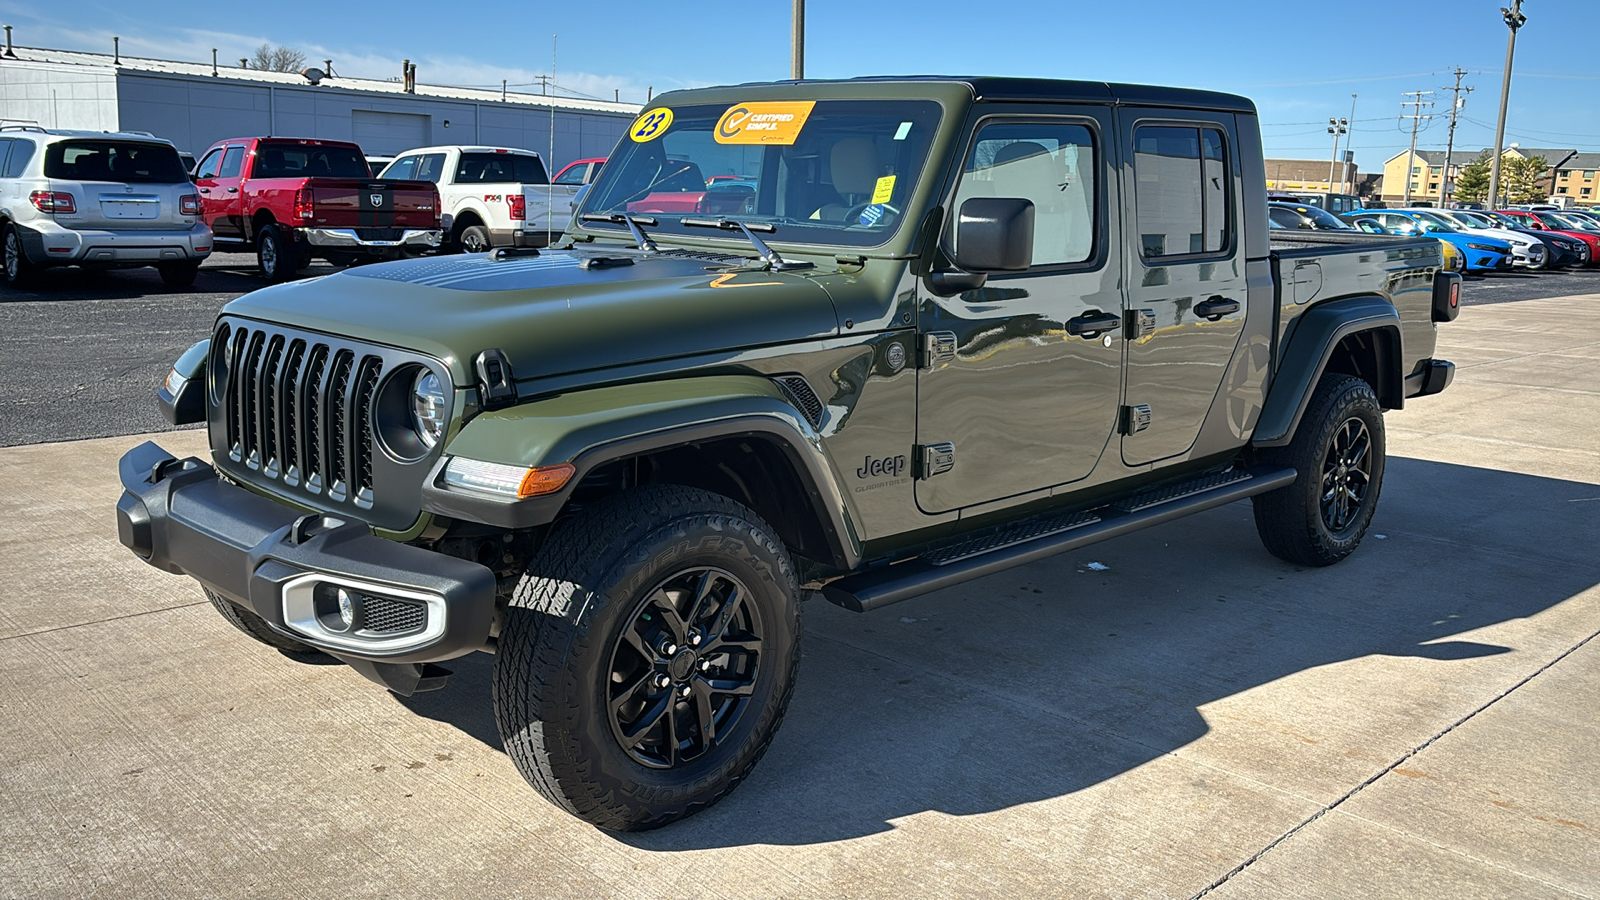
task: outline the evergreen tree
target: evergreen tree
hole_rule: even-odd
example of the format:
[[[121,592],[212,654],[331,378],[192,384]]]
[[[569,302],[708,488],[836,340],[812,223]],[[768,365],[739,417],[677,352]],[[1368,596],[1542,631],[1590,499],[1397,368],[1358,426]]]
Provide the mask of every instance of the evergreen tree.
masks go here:
[[[1491,154],[1485,150],[1471,163],[1461,169],[1455,181],[1454,199],[1465,202],[1483,203],[1487,199],[1491,170]]]
[[[1548,177],[1549,165],[1543,157],[1528,158],[1506,158],[1502,164],[1502,174],[1503,190],[1511,204],[1533,203],[1546,200],[1552,191]]]

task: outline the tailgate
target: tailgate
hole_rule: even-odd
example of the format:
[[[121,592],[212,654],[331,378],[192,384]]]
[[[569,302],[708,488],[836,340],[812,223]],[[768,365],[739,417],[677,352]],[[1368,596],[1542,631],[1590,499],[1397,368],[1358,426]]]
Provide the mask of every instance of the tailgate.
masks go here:
[[[562,185],[538,184],[522,185],[522,192],[525,200],[526,216],[523,229],[542,232],[547,230],[557,235],[565,231],[571,219],[571,202],[576,192],[576,187]]]
[[[437,188],[430,182],[312,178],[307,180],[305,188],[311,191],[314,220],[318,226],[435,229],[439,227],[439,206]]]

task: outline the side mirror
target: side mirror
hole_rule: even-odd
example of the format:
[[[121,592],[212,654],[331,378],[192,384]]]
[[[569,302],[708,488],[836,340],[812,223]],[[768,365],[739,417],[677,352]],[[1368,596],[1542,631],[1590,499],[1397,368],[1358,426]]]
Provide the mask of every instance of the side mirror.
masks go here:
[[[1035,208],[1031,200],[1016,198],[980,198],[967,199],[961,206],[957,220],[954,262],[961,269],[975,273],[1023,271],[1031,267],[1034,232]]]
[[[577,209],[581,206],[590,188],[591,184],[584,184],[577,189],[572,198],[569,204],[569,209],[575,213]]]

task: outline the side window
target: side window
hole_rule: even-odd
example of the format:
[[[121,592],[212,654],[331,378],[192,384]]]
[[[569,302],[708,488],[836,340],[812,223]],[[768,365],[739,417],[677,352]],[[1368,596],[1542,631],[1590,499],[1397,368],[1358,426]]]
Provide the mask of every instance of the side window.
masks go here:
[[[217,177],[222,178],[234,178],[239,177],[245,151],[243,146],[231,146],[226,149]]]
[[[415,179],[428,181],[438,184],[442,179],[445,160],[445,154],[439,153],[437,154],[427,154],[420,157],[416,172]]]
[[[0,177],[11,177],[4,174],[9,168],[9,164],[8,157],[14,140],[7,138],[0,138]]]
[[[391,163],[384,171],[383,176],[385,180],[410,180],[414,178],[414,174],[419,158],[415,156],[403,156]]]
[[[555,180],[554,184],[575,186],[584,184],[584,176],[588,168],[588,164],[576,164],[569,167],[561,173],[559,177]]]
[[[1035,267],[1085,262],[1094,256],[1097,236],[1096,151],[1093,132],[1086,126],[1061,122],[1001,122],[982,126],[976,137],[957,186],[955,208],[958,212],[965,200],[976,197],[1022,198],[1033,202],[1035,210],[1033,261]]]
[[[1231,172],[1222,134],[1218,129],[1186,126],[1142,126],[1134,129],[1134,165],[1136,181],[1136,208],[1142,255],[1146,260],[1221,252],[1229,246]]]
[[[216,177],[223,154],[223,148],[217,148],[208,153],[197,166],[195,174],[196,179],[207,179]]]

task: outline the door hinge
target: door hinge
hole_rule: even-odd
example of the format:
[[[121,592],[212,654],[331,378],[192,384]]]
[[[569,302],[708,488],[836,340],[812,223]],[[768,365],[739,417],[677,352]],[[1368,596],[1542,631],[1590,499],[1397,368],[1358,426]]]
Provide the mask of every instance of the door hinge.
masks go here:
[[[923,336],[922,358],[920,362],[920,368],[932,368],[955,359],[957,342],[956,335],[952,332],[941,332],[927,332]]]
[[[1146,429],[1150,425],[1152,417],[1151,405],[1145,404],[1134,405],[1121,407],[1120,426],[1121,433],[1125,435],[1134,435]]]
[[[924,480],[948,471],[953,468],[955,448],[949,441],[918,446],[916,456],[918,463],[917,477]]]
[[[1126,314],[1124,333],[1127,341],[1136,341],[1152,335],[1156,330],[1156,315],[1154,309],[1129,309]]]

